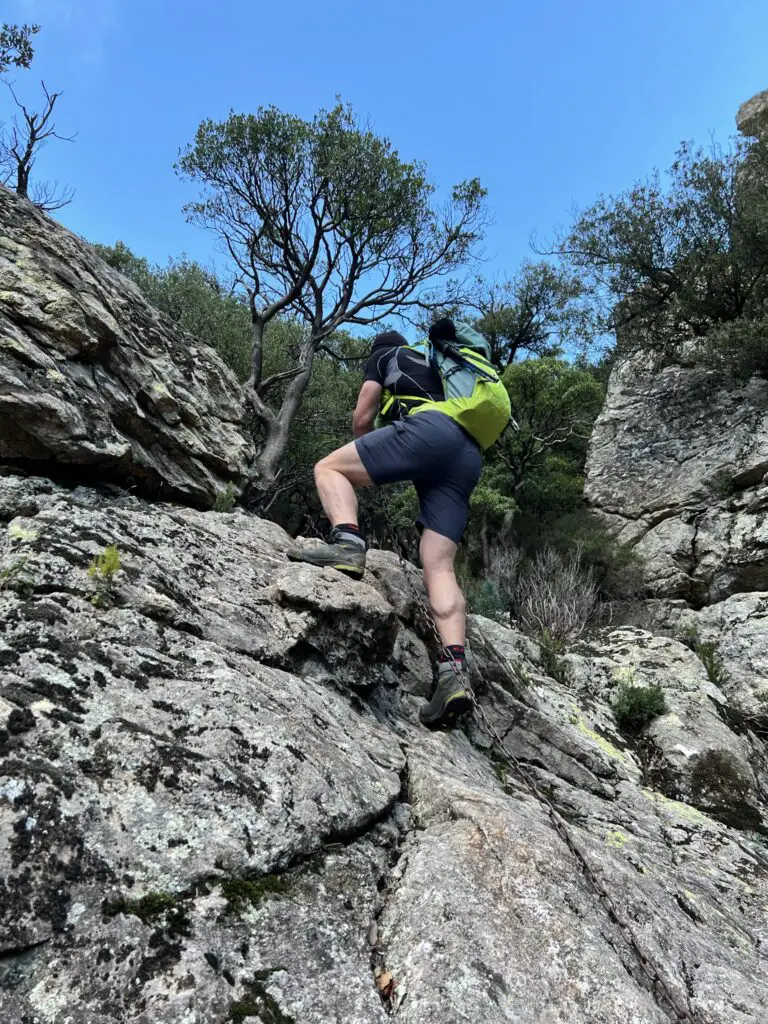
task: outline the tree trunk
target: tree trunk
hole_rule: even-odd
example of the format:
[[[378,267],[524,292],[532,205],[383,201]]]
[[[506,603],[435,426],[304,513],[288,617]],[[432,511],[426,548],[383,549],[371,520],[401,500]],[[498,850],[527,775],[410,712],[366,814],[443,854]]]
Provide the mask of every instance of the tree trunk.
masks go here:
[[[484,511],[480,536],[482,550],[483,572],[484,576],[491,569],[491,559],[490,544],[488,532],[488,522],[487,513]]]
[[[256,390],[261,383],[263,371],[263,347],[264,321],[253,312],[252,317],[251,339],[252,345],[251,368],[251,377],[249,383]]]
[[[316,343],[311,337],[303,344],[300,359],[301,370],[289,383],[279,410],[268,418],[261,418],[267,433],[265,440],[252,468],[252,476],[247,495],[247,504],[252,511],[265,513],[275,500],[282,465],[289,443],[292,423],[299,410],[310,379]]]

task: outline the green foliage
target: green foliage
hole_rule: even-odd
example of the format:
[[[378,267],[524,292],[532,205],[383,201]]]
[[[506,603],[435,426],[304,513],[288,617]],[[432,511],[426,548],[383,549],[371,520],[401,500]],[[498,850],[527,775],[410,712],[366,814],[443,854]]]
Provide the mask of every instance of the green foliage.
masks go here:
[[[190,220],[212,229],[224,240],[250,293],[261,303],[260,314],[266,324],[275,314],[292,312],[328,336],[352,315],[357,323],[369,322],[373,309],[380,315],[414,302],[414,291],[432,278],[464,264],[478,238],[485,193],[475,179],[456,185],[446,208],[433,206],[434,186],[428,181],[424,164],[403,162],[388,140],[375,134],[358,120],[349,106],[340,103],[307,121],[271,106],[259,108],[255,114],[231,114],[225,122],[203,121],[175,168],[180,175],[202,187],[201,198],[184,207]],[[365,280],[365,292],[358,296],[356,285]]]
[[[619,728],[629,733],[636,733],[649,724],[654,718],[664,714],[669,710],[662,688],[656,683],[648,686],[638,685],[635,680],[635,673],[628,669],[621,678],[613,702],[613,711]]]
[[[27,594],[31,588],[31,581],[25,571],[25,567],[28,561],[26,557],[19,557],[5,567],[0,569],[0,593],[4,590],[14,591],[22,595]]]
[[[214,274],[193,261],[183,258],[170,260],[166,266],[150,265],[146,259],[135,256],[125,244],[119,241],[114,246],[94,245],[96,252],[104,261],[134,282],[151,304],[168,316],[182,329],[216,350],[242,382],[249,376],[251,362],[251,316],[246,302],[230,293]]]
[[[266,875],[252,881],[241,879],[230,879],[223,882],[221,886],[222,894],[228,903],[227,912],[237,915],[241,915],[251,906],[257,906],[265,899],[273,895],[283,894],[289,889],[288,882],[276,875]]]
[[[578,217],[569,232],[559,238],[555,249],[584,280],[595,300],[595,314],[601,330],[617,332],[619,343],[629,349],[642,348],[656,352],[662,362],[676,359],[682,342],[706,339],[698,348],[701,359],[742,377],[768,369],[765,327],[768,301],[768,147],[764,141],[738,139],[728,153],[714,148],[706,151],[688,144],[682,146],[665,180],[658,173],[619,196],[601,198]]]
[[[88,568],[88,575],[93,581],[95,585],[95,592],[91,599],[91,603],[96,607],[107,607],[111,602],[114,596],[114,578],[121,568],[121,560],[117,546],[113,544],[108,546],[101,552],[93,558]]]
[[[469,580],[464,585],[464,593],[467,604],[467,612],[480,615],[505,625],[509,624],[509,610],[507,602],[492,581],[488,579],[481,580]]]
[[[34,54],[32,42],[32,37],[39,32],[39,25],[24,25],[20,26],[3,23],[0,29],[0,75],[10,68],[16,68],[25,69],[30,67]]]
[[[119,914],[134,915],[146,924],[161,923],[164,929],[171,937],[188,936],[190,932],[188,913],[177,895],[164,892],[150,892],[146,896],[133,900],[123,897],[110,901],[103,901],[102,912],[107,919]]]
[[[116,545],[113,544],[108,546],[93,559],[88,568],[88,575],[93,579],[101,580],[107,583],[111,583],[115,575],[121,569],[121,561],[118,549]]]
[[[711,367],[734,378],[745,380],[756,374],[768,378],[768,315],[763,315],[753,320],[749,319],[736,320],[714,325],[706,334],[701,347],[702,361]]]
[[[214,510],[218,513],[230,513],[234,506],[238,493],[231,481],[224,490],[218,493],[214,503]]]
[[[533,512],[541,511],[541,498],[537,501],[537,491],[547,496],[550,512],[552,500],[569,475],[577,481],[576,488],[565,488],[569,493],[565,508],[580,494],[586,449],[592,427],[604,401],[604,388],[589,370],[550,357],[515,363],[506,369],[503,379],[510,397],[513,413],[520,427],[519,431],[507,430],[500,443],[497,454],[511,472],[513,493],[523,510]]]
[[[568,665],[561,656],[564,650],[564,645],[562,641],[551,633],[549,629],[543,628],[540,632],[538,638],[540,661],[545,674],[564,685],[568,682],[569,676]]]
[[[481,315],[474,319],[474,325],[490,342],[493,362],[501,368],[507,367],[525,353],[530,357],[553,357],[561,355],[564,346],[575,343],[586,344],[584,309],[581,299],[583,291],[582,283],[574,274],[542,261],[537,263],[525,262],[511,280],[498,284],[489,284],[479,279],[473,305]]]
[[[714,685],[721,687],[728,683],[729,675],[719,654],[717,641],[703,641],[695,624],[688,624],[681,629],[678,635],[678,639],[697,655],[705,668],[708,678]]]

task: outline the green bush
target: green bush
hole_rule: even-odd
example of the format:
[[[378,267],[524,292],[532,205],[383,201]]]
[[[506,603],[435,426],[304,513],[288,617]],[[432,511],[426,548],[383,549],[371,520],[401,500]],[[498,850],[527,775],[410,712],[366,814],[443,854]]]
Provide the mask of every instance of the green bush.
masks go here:
[[[568,665],[560,656],[564,650],[564,645],[562,640],[550,632],[546,627],[540,631],[538,638],[540,659],[544,673],[562,684],[566,684],[568,680]]]
[[[214,504],[214,511],[225,514],[231,512],[237,497],[237,490],[230,481],[225,489],[217,494]]]
[[[469,581],[464,587],[467,604],[467,612],[480,615],[506,625],[509,621],[508,604],[492,581],[488,579],[477,581]]]
[[[710,329],[701,347],[701,360],[703,364],[733,378],[745,380],[756,374],[763,377],[768,377],[768,318],[763,317],[755,321],[745,320],[738,320],[718,325]]]
[[[620,729],[630,733],[638,732],[646,726],[655,718],[666,713],[668,708],[662,688],[657,684],[646,686],[634,684],[634,674],[631,674],[620,682],[613,701],[614,716]]]
[[[717,686],[721,687],[728,682],[729,676],[718,651],[718,644],[714,641],[703,641],[695,624],[683,626],[678,635],[678,639],[697,655],[704,667],[710,682]]]
[[[97,607],[107,607],[111,602],[114,596],[114,578],[121,568],[121,560],[117,546],[113,544],[108,546],[93,558],[87,570],[89,577],[93,580],[95,587],[95,592],[91,599],[91,603]]]

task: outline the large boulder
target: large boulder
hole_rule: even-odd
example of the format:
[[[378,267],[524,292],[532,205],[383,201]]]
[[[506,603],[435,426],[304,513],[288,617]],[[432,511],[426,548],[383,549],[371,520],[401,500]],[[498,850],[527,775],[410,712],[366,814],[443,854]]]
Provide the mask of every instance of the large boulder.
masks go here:
[[[253,445],[245,429],[237,379],[214,352],[158,313],[128,280],[104,264],[87,244],[7,189],[0,187],[0,459],[80,482],[110,480],[148,496],[175,499],[208,508],[227,482],[242,483],[253,455]]]
[[[394,1013],[407,1024],[471,1021],[526,1024],[661,1024],[669,1018],[664,992],[698,1024],[748,1024],[768,1018],[765,814],[764,744],[736,727],[726,689],[710,682],[691,650],[635,629],[605,630],[563,660],[555,679],[547,675],[538,645],[514,631],[475,616],[470,623],[473,673],[484,716],[539,792],[538,799],[478,719],[461,731],[431,734],[418,725],[417,708],[429,683],[428,632],[418,609],[419,574],[386,553],[375,553],[362,583],[284,558],[289,539],[278,527],[245,513],[221,514],[146,502],[131,496],[7,475],[0,478],[0,1024],[221,1024],[237,1020],[266,1024],[382,1024]],[[638,735],[624,736],[612,710],[618,677],[629,672],[666,690],[670,711]],[[726,750],[748,783],[743,800],[753,814],[730,818],[694,781],[697,756]],[[583,860],[631,931],[622,933],[584,875]],[[578,858],[553,828],[545,800],[558,809]],[[110,573],[90,568],[110,544],[119,551]],[[652,986],[643,963],[663,982]]]
[[[736,117],[736,124],[740,133],[750,137],[762,137],[768,134],[768,90],[764,90],[754,96],[739,107]]]
[[[657,371],[639,356],[620,361],[611,376],[605,406],[595,426],[587,463],[586,498],[620,540],[633,546],[644,561],[647,587],[655,597],[680,598],[698,606],[720,600],[732,593],[768,589],[768,540],[765,523],[768,489],[764,481],[768,472],[768,381],[756,378],[743,382],[725,382],[719,373],[692,366],[670,366]]]

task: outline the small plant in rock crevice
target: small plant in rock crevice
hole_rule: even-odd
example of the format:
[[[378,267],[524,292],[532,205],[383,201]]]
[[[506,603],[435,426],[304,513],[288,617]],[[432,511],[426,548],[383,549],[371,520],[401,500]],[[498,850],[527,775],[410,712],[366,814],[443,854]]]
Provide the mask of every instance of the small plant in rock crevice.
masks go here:
[[[709,679],[716,686],[721,687],[728,682],[729,676],[718,650],[718,644],[714,641],[703,641],[696,626],[692,624],[682,628],[678,636],[679,641],[694,652],[702,663]]]
[[[565,645],[545,627],[540,632],[538,637],[539,653],[542,667],[547,675],[564,685],[568,682],[569,676],[568,665],[561,656]]]
[[[217,494],[213,507],[215,512],[224,514],[232,512],[237,496],[237,491],[233,484],[229,482],[225,489]]]
[[[95,584],[95,592],[91,599],[91,603],[97,607],[107,607],[114,598],[114,578],[121,568],[121,559],[117,546],[113,544],[108,546],[93,558],[88,568],[88,575]]]
[[[145,924],[152,924],[163,927],[170,937],[186,936],[190,934],[189,927],[188,913],[179,896],[164,892],[151,892],[143,897],[134,900],[121,897],[111,901],[103,901],[102,912],[106,919],[121,914],[136,916]]]
[[[634,669],[626,669],[619,675],[618,686],[612,702],[615,719],[620,729],[631,734],[637,733],[647,726],[652,720],[668,712],[668,706],[661,686],[657,684],[644,685],[638,684]]]
[[[32,588],[32,582],[25,570],[28,560],[26,556],[20,556],[3,567],[0,567],[0,591],[13,591],[26,597]],[[0,563],[10,554],[10,539],[7,533],[2,533],[0,537]]]
[[[251,906],[256,906],[271,895],[285,894],[289,887],[288,881],[273,874],[263,876],[255,880],[235,879],[228,879],[222,882],[221,887],[222,896],[227,900],[227,912],[237,915],[241,915]]]
[[[20,557],[10,564],[0,570],[0,592],[5,590],[16,592],[24,596],[32,589],[32,581],[25,572],[25,567],[28,560],[24,557]]]

